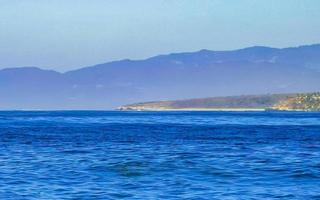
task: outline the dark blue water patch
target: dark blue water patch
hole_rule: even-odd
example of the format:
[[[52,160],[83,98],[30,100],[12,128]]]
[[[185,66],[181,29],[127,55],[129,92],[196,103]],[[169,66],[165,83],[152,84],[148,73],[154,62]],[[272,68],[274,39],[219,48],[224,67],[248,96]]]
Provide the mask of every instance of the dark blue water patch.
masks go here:
[[[240,112],[129,112],[113,112],[72,111],[68,112],[0,112],[0,199],[7,199],[315,199],[319,198],[320,184],[320,113],[294,113]]]

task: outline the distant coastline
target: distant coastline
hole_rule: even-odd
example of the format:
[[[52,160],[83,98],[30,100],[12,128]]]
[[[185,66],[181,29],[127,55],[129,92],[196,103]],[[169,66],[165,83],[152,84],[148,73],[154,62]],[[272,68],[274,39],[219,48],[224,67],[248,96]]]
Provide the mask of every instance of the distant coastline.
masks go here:
[[[231,109],[225,108],[193,108],[171,109],[167,108],[151,109],[145,108],[147,109],[131,109],[133,110],[127,109],[123,109],[119,108],[116,110],[125,111],[161,111],[159,112],[164,111],[217,111],[232,112],[239,111],[243,112],[248,111],[266,111],[266,109],[262,109],[258,108],[254,109],[255,108],[229,108]]]
[[[206,98],[192,99],[169,101],[164,101],[146,102],[127,105],[122,106],[118,108],[118,110],[125,111],[301,111],[320,111],[320,95],[319,91],[314,93],[306,93],[284,94],[251,95]]]
[[[251,108],[234,108],[230,109],[224,108],[202,108],[174,109],[124,109],[118,108],[115,110],[120,111],[126,111],[131,112],[129,111],[138,112],[318,112],[320,111],[316,111],[297,109],[289,109],[283,110],[271,109],[265,108],[267,109],[255,108],[257,109]]]

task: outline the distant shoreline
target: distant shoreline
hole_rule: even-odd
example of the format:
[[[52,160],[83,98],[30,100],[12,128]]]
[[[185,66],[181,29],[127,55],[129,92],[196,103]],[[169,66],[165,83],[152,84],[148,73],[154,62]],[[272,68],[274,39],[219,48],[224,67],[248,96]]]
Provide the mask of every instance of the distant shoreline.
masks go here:
[[[273,109],[253,108],[190,108],[187,109],[117,109],[117,111],[122,111],[127,112],[125,111],[131,112],[129,111],[136,112],[171,112],[169,111],[176,112],[180,112],[178,111],[185,112],[183,111],[188,112],[207,111],[210,112],[210,111],[215,112],[318,112],[316,111],[303,110],[297,109],[279,110]]]
[[[185,112],[199,112],[203,111],[212,112],[320,112],[320,111],[300,110],[293,110],[295,109],[287,110],[266,109],[260,109],[242,108],[228,109],[220,108],[222,109],[201,108],[196,108],[192,109],[121,109],[95,110],[70,110],[66,109],[66,110],[61,109],[53,110],[43,110],[35,109],[37,110],[27,109],[29,110],[24,109],[18,110],[20,109],[12,110],[0,110],[0,112],[180,112],[178,111]]]
[[[158,101],[137,103],[128,105],[125,105],[118,108],[120,110],[150,111],[234,111],[238,112],[247,111],[297,111],[305,112],[314,111],[320,111],[320,92],[316,92],[312,93],[306,93],[284,94],[277,94],[255,95],[245,95],[235,96],[203,98],[193,99],[178,100],[166,101]]]
[[[123,110],[119,110],[122,111],[161,111],[159,112],[164,111],[223,111],[227,112],[234,111],[266,111],[266,109],[262,109],[242,108],[187,108],[185,109],[141,109]]]

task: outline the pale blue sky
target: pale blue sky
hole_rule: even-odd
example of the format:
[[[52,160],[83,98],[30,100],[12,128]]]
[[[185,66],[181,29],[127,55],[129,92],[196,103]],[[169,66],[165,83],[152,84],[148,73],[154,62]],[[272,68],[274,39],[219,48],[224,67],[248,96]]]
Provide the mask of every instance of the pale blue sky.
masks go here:
[[[160,54],[175,52],[195,51],[201,49],[222,50],[233,49],[257,45],[263,45],[277,47],[285,47],[316,43],[320,43],[320,0],[315,0],[0,0],[0,68],[24,66],[35,66],[62,71],[124,58],[138,59]]]

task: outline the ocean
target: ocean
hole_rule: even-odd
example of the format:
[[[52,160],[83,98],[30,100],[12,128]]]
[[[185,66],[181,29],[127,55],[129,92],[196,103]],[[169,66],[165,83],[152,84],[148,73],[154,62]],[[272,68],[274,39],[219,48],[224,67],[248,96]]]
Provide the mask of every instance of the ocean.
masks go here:
[[[42,112],[2,111],[0,115],[0,199],[46,199],[200,199],[231,199],[320,199],[320,113],[294,112],[137,112],[103,111],[58,111]]]

